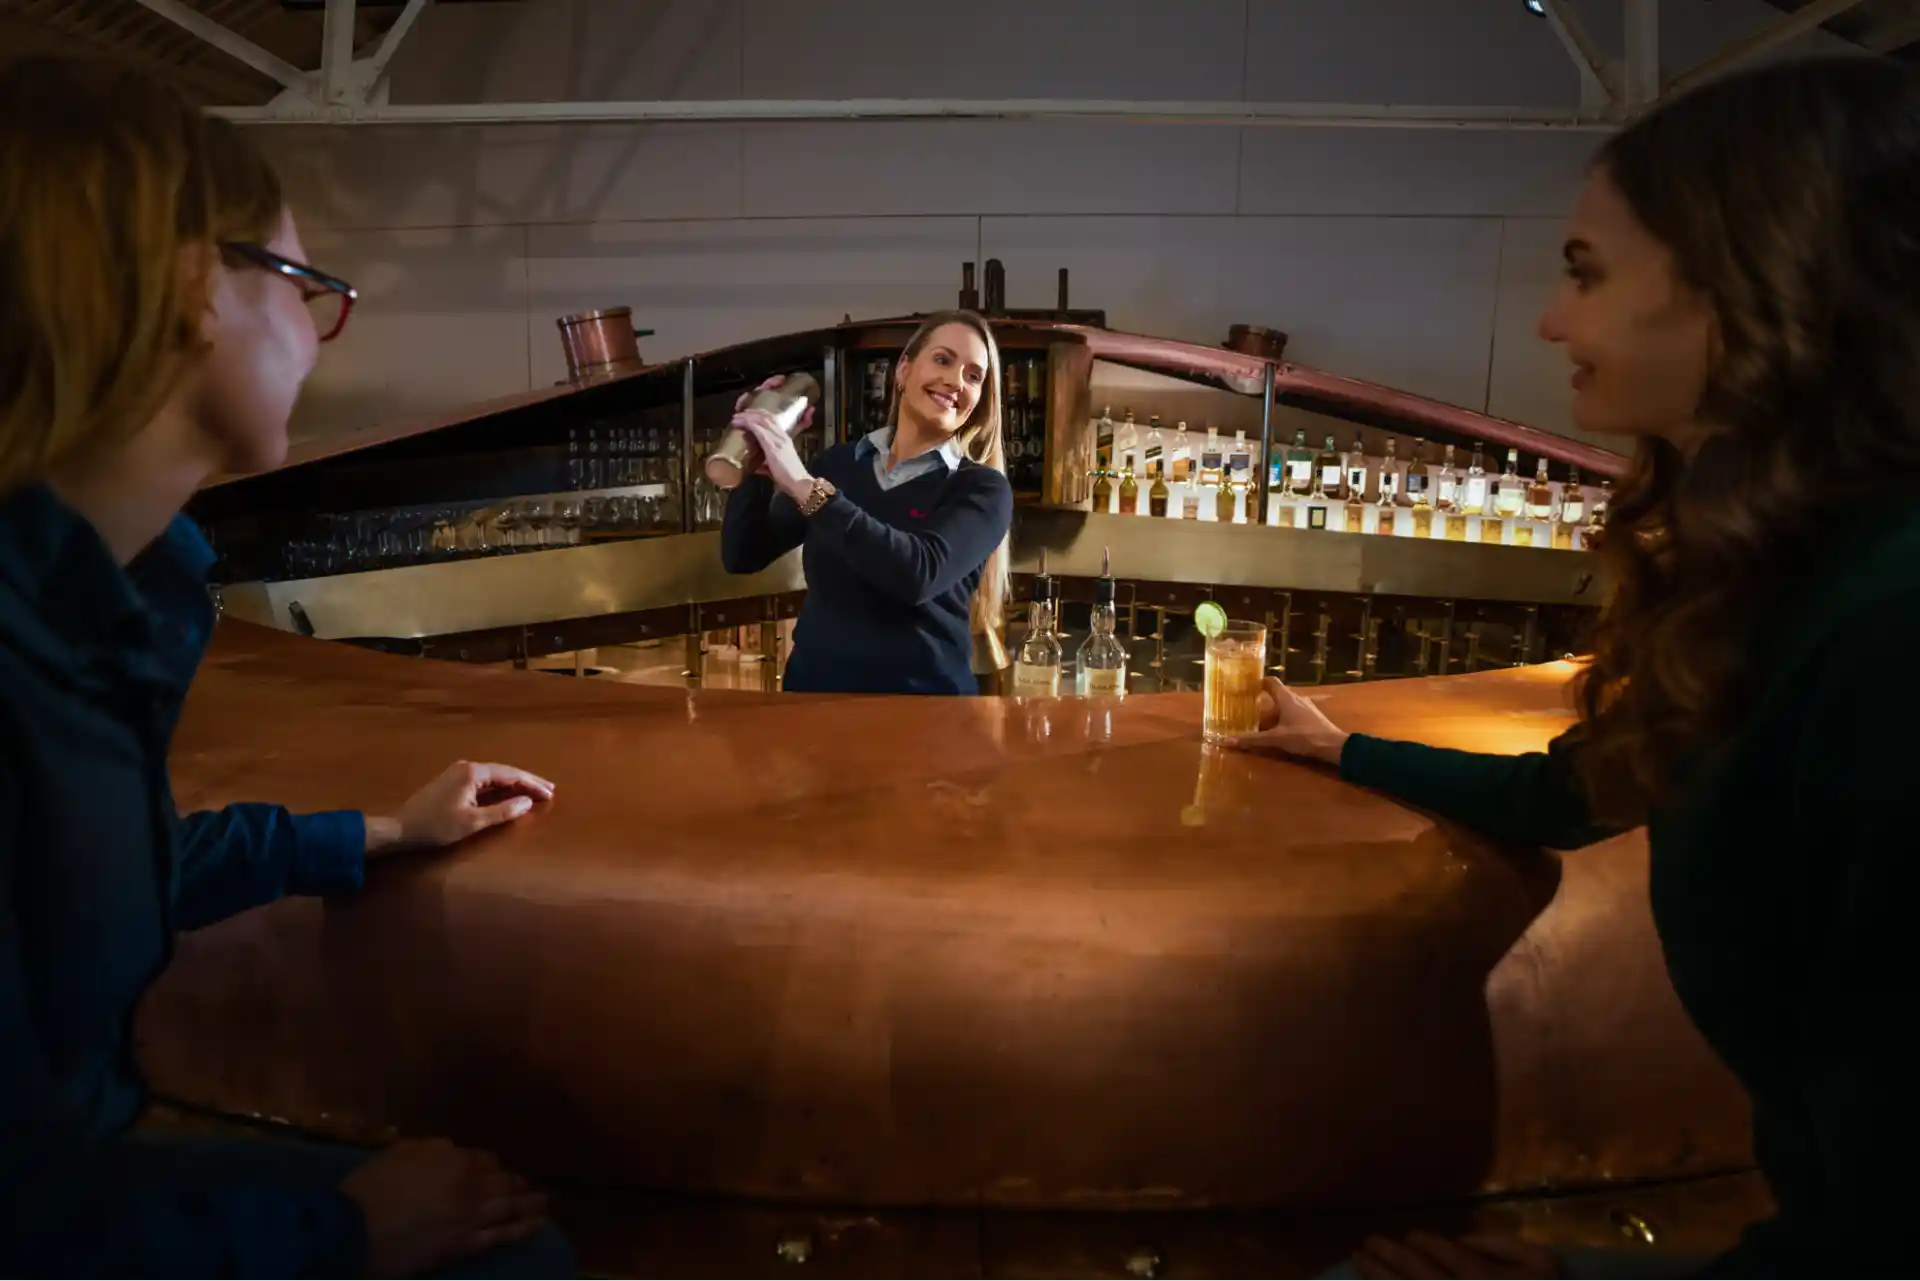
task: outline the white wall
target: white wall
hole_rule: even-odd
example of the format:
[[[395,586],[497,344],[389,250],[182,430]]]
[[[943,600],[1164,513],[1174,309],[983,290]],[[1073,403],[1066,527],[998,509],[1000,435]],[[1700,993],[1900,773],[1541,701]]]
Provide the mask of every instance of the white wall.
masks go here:
[[[771,125],[271,128],[259,132],[284,168],[316,262],[361,286],[364,306],[324,359],[295,425],[300,434],[349,430],[550,383],[564,374],[553,318],[585,307],[632,304],[650,359],[864,315],[936,307],[953,299],[963,259],[1003,258],[1013,305],[1050,304],[1056,267],[1072,268],[1076,305],[1105,307],[1115,326],[1217,343],[1237,321],[1287,329],[1296,359],[1568,433],[1563,364],[1532,335],[1533,319],[1558,277],[1558,228],[1595,137],[1518,133],[947,122]],[[1574,106],[1578,78],[1546,25],[1515,0],[972,0],[961,7],[878,0],[526,0],[429,8],[394,65],[395,102],[609,98],[1072,97]],[[1779,15],[1757,0],[1663,0],[1663,62],[1682,69]],[[1578,0],[1602,46],[1620,48],[1618,0]],[[1841,47],[1817,34],[1799,50]]]

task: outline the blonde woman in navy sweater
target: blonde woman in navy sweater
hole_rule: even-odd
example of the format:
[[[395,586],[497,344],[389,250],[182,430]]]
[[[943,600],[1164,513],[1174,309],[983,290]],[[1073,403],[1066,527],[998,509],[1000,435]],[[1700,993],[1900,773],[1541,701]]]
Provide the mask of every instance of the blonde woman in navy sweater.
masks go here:
[[[895,369],[888,425],[860,439],[824,450],[809,471],[785,433],[763,411],[742,409],[733,420],[759,444],[765,463],[730,498],[722,530],[722,556],[729,573],[755,573],[800,546],[808,590],[783,684],[795,692],[966,694],[976,689],[971,663],[972,633],[1001,625],[1013,494],[1005,474],[1001,422],[1001,363],[990,329],[978,314],[956,311],[933,315],[912,335]]]

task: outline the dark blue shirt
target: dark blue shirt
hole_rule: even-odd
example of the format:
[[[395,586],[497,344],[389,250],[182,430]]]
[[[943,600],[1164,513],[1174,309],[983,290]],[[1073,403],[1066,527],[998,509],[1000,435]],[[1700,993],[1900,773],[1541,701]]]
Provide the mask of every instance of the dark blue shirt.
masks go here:
[[[364,871],[365,826],[357,812],[294,817],[279,807],[249,804],[182,817],[175,810],[166,765],[170,737],[214,620],[205,583],[212,553],[190,522],[181,517],[126,571],[121,570],[92,525],[37,485],[0,499],[0,1265],[10,1275],[290,1275],[318,1270],[350,1275],[364,1266],[365,1228],[357,1208],[338,1192],[308,1197],[253,1186],[208,1193],[140,1185],[118,1171],[114,1147],[145,1103],[129,1036],[136,1001],[168,964],[175,930],[198,928],[284,896],[357,889]]]
[[[722,556],[730,573],[754,573],[799,546],[808,592],[796,629],[795,647],[786,670],[784,688],[798,692],[969,694],[977,689],[971,665],[970,606],[988,557],[1007,535],[1012,517],[1012,489],[1001,471],[962,459],[919,468],[917,459],[894,469],[896,479],[882,485],[876,441],[869,438],[824,450],[812,469],[839,492],[809,520],[763,476],[752,476],[731,495],[722,532]]]

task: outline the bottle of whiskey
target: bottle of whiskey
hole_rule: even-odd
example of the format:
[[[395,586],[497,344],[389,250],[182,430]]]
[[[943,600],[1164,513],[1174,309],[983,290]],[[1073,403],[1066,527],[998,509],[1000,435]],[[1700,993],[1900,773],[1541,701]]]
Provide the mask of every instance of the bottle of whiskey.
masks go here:
[[[1227,456],[1227,469],[1230,478],[1243,487],[1251,482],[1252,447],[1247,441],[1244,429],[1238,429]]]
[[[1431,496],[1431,476],[1425,459],[1426,441],[1416,438],[1405,479],[1405,496],[1412,509],[1412,536],[1419,538],[1431,538],[1434,511]]]
[[[1390,536],[1396,533],[1397,513],[1401,501],[1397,451],[1397,438],[1389,438],[1386,443],[1385,453],[1380,462],[1377,482],[1376,533]]]
[[[1222,479],[1214,488],[1214,519],[1220,523],[1233,523],[1236,515],[1237,503],[1236,487],[1229,476]]]
[[[1352,444],[1343,461],[1346,471],[1346,491],[1349,503],[1354,501],[1356,496],[1364,503],[1368,484],[1369,466],[1365,452],[1363,435],[1356,431]],[[1357,526],[1352,528],[1351,532],[1358,532]]]
[[[1584,520],[1585,512],[1584,492],[1581,485],[1578,467],[1571,467],[1569,477],[1562,488],[1558,507],[1553,524],[1552,548],[1570,550],[1574,548],[1575,537]]]
[[[1291,447],[1287,450],[1287,484],[1289,491],[1298,496],[1305,496],[1310,491],[1314,466],[1315,454],[1307,444],[1305,429],[1295,431]]]
[[[1162,459],[1153,455],[1149,460],[1148,470],[1151,481],[1148,496],[1148,514],[1157,517],[1166,517],[1170,490],[1164,478],[1164,464]]]
[[[1135,469],[1135,454],[1130,448],[1123,453],[1122,478],[1119,490],[1119,511],[1123,514],[1136,514],[1139,506],[1139,486]]]
[[[1434,477],[1434,496],[1433,505],[1437,511],[1451,513],[1457,508],[1459,497],[1459,478],[1455,466],[1455,446],[1449,444],[1444,447],[1441,467]]]
[[[1463,514],[1475,516],[1481,515],[1487,510],[1488,482],[1483,462],[1483,445],[1476,440],[1461,491],[1460,507]]]
[[[1076,659],[1076,690],[1082,696],[1124,696],[1126,689],[1126,671],[1127,653],[1116,634],[1115,584],[1110,572],[1110,555],[1104,548],[1102,574],[1095,584],[1093,606],[1090,617],[1090,634],[1079,649]]]
[[[1535,476],[1527,488],[1525,498],[1527,515],[1532,521],[1543,521],[1550,519],[1553,513],[1554,496],[1548,469],[1548,461],[1543,457],[1538,459]]]
[[[1092,511],[1096,513],[1106,513],[1110,511],[1114,497],[1111,470],[1103,466],[1097,469],[1093,492]]]
[[[1519,515],[1524,508],[1526,487],[1518,475],[1518,448],[1509,448],[1506,463],[1495,490],[1494,505],[1496,514],[1505,519]]]
[[[1040,553],[1039,571],[1035,577],[1028,611],[1026,635],[1017,652],[1013,668],[1011,693],[1016,697],[1055,697],[1059,694],[1062,660],[1062,649],[1055,631],[1054,584],[1046,569],[1046,555],[1044,549]]]
[[[1114,439],[1114,451],[1116,456],[1130,452],[1137,452],[1139,444],[1139,429],[1131,408],[1126,411],[1124,419],[1116,431]]]
[[[1200,482],[1203,487],[1218,486],[1223,478],[1224,452],[1217,425],[1208,424],[1200,458]]]
[[[1176,431],[1170,469],[1170,479],[1176,484],[1186,484],[1191,478],[1193,455],[1186,421],[1179,421]]]
[[[1334,436],[1329,433],[1324,437],[1322,449],[1316,459],[1315,468],[1317,492],[1330,501],[1338,501],[1344,497],[1343,486],[1344,471],[1341,457],[1336,448]]]
[[[1150,422],[1146,436],[1145,457],[1150,469],[1157,460],[1163,459],[1165,452],[1165,443],[1158,416],[1153,416]]]

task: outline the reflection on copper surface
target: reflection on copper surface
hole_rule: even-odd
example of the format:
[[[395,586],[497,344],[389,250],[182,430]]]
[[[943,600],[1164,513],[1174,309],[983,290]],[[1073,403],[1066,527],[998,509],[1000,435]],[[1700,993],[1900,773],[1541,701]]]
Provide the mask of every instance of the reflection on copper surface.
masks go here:
[[[355,901],[284,903],[188,936],[140,1012],[137,1051],[161,1095],[228,1114],[269,1115],[343,1138],[389,1129],[483,1144],[546,1180],[860,1205],[1386,1207],[1535,1189],[1674,1179],[1749,1162],[1745,1099],[1687,1022],[1667,985],[1645,900],[1646,846],[1633,834],[1563,860],[1502,848],[1306,765],[1199,749],[1197,695],[1134,695],[1099,709],[1066,698],[1049,707],[1044,737],[1014,700],[794,695],[664,689],[393,658],[227,622],[189,699],[171,762],[184,809],[268,796],[298,809],[393,806],[441,760],[484,752],[557,780],[557,801],[447,857],[381,867]],[[1490,732],[1537,749],[1566,721],[1560,686],[1533,671],[1338,688],[1321,705],[1346,727],[1469,747]]]

